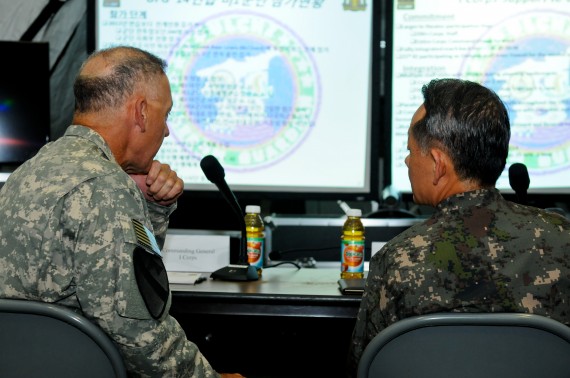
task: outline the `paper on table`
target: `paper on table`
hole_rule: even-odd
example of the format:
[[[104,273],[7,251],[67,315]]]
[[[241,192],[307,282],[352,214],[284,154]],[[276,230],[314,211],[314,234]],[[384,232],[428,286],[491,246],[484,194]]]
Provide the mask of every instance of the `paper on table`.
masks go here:
[[[198,280],[202,277],[201,273],[185,272],[179,272],[167,271],[168,278],[170,283],[177,284],[195,284],[197,280]]]
[[[165,266],[168,271],[181,272],[201,272],[205,273],[215,271],[227,265],[230,261],[230,235],[204,235],[182,234],[167,233],[162,252],[164,257],[163,261]]]

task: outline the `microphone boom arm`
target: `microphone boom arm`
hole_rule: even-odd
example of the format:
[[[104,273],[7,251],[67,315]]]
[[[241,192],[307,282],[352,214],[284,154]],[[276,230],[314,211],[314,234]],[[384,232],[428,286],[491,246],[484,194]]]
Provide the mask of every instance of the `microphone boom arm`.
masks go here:
[[[216,185],[224,198],[228,204],[229,204],[236,215],[239,221],[240,229],[241,233],[240,248],[238,262],[240,264],[248,264],[247,253],[246,223],[245,222],[243,211],[236,197],[227,184],[224,179],[224,181]]]
[[[215,157],[211,155],[207,155],[201,160],[200,165],[208,180],[215,184],[219,191],[230,206],[238,218],[241,230],[241,238],[239,256],[237,265],[231,264],[216,271],[211,274],[211,278],[232,281],[245,281],[258,280],[259,276],[255,267],[249,264],[247,257],[247,247],[246,226],[243,212],[236,197],[227,184],[225,180],[225,173],[223,168]]]

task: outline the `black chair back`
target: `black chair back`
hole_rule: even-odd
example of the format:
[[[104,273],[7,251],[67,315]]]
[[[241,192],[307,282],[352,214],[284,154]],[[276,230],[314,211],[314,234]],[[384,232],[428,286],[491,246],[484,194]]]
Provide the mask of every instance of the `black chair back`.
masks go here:
[[[484,314],[460,313],[438,313],[408,318],[397,322],[380,332],[365,349],[358,367],[358,378],[412,378],[451,377],[474,378],[544,377],[555,378],[570,377],[570,327],[551,319],[537,315],[508,313],[488,313]]]
[[[102,330],[85,318],[62,306],[34,301],[7,299],[0,299],[0,377],[4,378],[19,377],[72,377],[76,378],[127,377],[123,360],[116,346]]]

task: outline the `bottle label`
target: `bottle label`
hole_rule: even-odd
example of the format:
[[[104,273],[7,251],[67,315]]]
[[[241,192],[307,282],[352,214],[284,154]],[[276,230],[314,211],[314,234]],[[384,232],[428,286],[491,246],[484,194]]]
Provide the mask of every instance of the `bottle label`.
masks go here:
[[[264,242],[264,238],[260,237],[261,238],[255,237],[247,237],[247,252],[248,260],[249,264],[257,268],[263,268],[263,260]]]
[[[341,243],[341,272],[360,273],[364,271],[364,248],[365,244],[364,240],[343,240]]]

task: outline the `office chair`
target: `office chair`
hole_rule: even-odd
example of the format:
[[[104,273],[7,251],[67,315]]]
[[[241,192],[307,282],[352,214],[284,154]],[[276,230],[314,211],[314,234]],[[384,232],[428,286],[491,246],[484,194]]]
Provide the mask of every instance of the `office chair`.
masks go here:
[[[393,324],[380,332],[365,349],[358,367],[358,378],[454,377],[471,378],[547,377],[552,378],[570,377],[570,327],[551,319],[537,315],[510,313],[437,313],[404,319]]]
[[[49,303],[11,299],[0,299],[0,377],[55,377],[59,378],[70,377],[98,377],[126,377],[126,369],[122,358],[117,348],[106,334],[94,324],[67,308]]]

